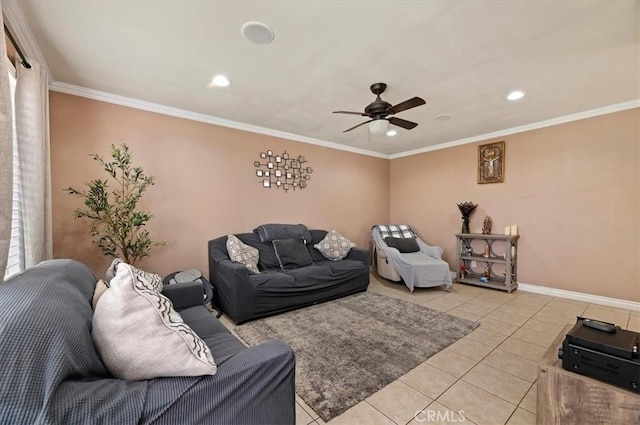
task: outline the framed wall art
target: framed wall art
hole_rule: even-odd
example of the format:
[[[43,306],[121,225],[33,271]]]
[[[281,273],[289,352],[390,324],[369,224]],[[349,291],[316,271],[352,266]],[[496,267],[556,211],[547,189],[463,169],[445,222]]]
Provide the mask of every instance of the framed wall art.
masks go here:
[[[500,183],[504,182],[505,147],[505,142],[502,141],[478,146],[478,184],[493,183]]]

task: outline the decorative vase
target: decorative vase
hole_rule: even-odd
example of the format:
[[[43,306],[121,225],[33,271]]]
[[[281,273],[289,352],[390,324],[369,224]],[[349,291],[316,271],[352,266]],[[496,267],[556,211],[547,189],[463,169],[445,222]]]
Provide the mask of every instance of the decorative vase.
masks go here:
[[[466,234],[470,233],[469,222],[469,217],[462,216],[462,221],[463,219],[462,224],[461,233]]]
[[[469,222],[470,217],[473,212],[478,205],[471,202],[464,202],[457,205],[462,215],[462,219],[463,221],[462,226],[461,233],[466,234],[470,233]]]

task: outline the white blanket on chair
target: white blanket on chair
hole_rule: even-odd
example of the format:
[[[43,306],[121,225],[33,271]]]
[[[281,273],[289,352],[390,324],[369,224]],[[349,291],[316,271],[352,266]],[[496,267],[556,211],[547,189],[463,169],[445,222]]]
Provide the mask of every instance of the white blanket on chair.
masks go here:
[[[372,233],[376,248],[383,250],[386,254],[390,263],[402,278],[408,288],[412,293],[415,287],[425,287],[444,286],[448,288],[452,286],[452,281],[448,263],[442,259],[443,248],[428,245],[417,236],[416,240],[420,248],[420,252],[410,253],[400,253],[398,249],[389,247],[384,241],[378,229],[374,226]]]

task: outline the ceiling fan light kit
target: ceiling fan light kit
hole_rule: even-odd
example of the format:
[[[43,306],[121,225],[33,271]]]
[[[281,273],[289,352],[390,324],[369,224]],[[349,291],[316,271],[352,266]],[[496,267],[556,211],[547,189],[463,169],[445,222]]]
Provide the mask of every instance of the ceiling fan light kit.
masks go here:
[[[525,95],[525,92],[520,90],[513,90],[515,91],[511,91],[507,96],[507,99],[510,101],[514,101],[522,99]]]
[[[220,87],[225,88],[223,87],[228,87],[232,84],[230,79],[224,75],[220,74],[217,74],[211,78],[209,84],[207,85],[209,88]]]
[[[371,119],[361,123],[344,131],[345,133],[353,130],[365,124],[369,123],[369,130],[371,135],[396,135],[394,134],[388,134],[390,124],[409,130],[414,128],[419,124],[414,122],[395,117],[389,117],[394,114],[426,104],[425,100],[419,97],[414,97],[398,104],[393,105],[381,99],[380,95],[386,90],[387,85],[384,83],[375,83],[370,86],[372,93],[376,95],[376,99],[371,103],[365,107],[364,112],[340,111],[334,111],[334,113],[356,115],[363,116]]]
[[[387,120],[383,119],[378,119],[371,121],[369,124],[369,130],[371,135],[386,135],[389,129],[389,123]]]

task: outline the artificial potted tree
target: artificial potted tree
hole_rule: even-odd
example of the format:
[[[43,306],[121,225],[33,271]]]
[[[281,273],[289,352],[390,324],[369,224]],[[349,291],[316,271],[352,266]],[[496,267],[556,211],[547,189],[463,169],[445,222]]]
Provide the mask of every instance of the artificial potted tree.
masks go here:
[[[98,245],[104,254],[110,257],[119,258],[134,266],[143,258],[148,256],[152,247],[166,244],[165,241],[153,241],[145,227],[153,216],[150,212],[138,210],[138,204],[145,191],[155,183],[155,177],[146,175],[141,167],[132,166],[132,155],[128,146],[124,142],[118,147],[111,145],[111,161],[105,161],[100,155],[94,154],[90,155],[106,172],[115,186],[110,190],[108,179],[94,179],[86,183],[87,190],[80,190],[70,187],[65,190],[70,194],[83,198],[85,208],[77,208],[74,212],[75,218],[87,218],[92,220],[91,234],[93,243]]]

